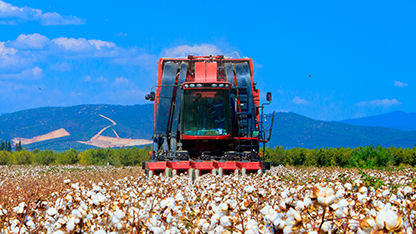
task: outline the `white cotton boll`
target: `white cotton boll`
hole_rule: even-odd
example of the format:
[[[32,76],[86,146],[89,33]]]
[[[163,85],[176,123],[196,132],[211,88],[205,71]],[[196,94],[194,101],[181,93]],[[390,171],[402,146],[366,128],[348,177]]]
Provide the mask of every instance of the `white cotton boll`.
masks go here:
[[[324,222],[322,225],[322,229],[324,232],[328,232],[331,228],[332,226],[331,222]]]
[[[223,233],[225,230],[223,226],[218,226],[214,229],[214,233],[219,234]]]
[[[267,205],[264,207],[262,207],[264,208],[259,211],[264,215],[266,215],[268,212],[270,208],[271,210],[271,206]]]
[[[411,187],[407,186],[406,186],[403,191],[405,195],[406,195],[413,192],[413,189]]]
[[[207,220],[205,219],[200,219],[197,225],[198,227],[202,227],[206,222],[207,224]]]
[[[72,219],[68,221],[66,225],[67,230],[71,231],[74,230],[75,226],[75,224],[73,219]]]
[[[383,229],[384,227],[385,222],[387,217],[386,216],[386,210],[382,209],[384,210],[380,210],[377,215],[376,220],[377,225],[379,229]]]
[[[168,201],[166,200],[162,200],[160,204],[160,206],[163,210],[168,204]]]
[[[50,208],[46,211],[49,216],[53,216],[59,212],[54,208],[52,208],[54,207]]]
[[[334,204],[334,202],[336,198],[334,195],[332,195],[330,196],[325,198],[324,204],[327,205],[331,205],[333,202]]]
[[[229,207],[228,208],[228,204],[224,203],[222,203],[217,207],[221,210],[220,211],[224,212],[227,211]]]
[[[360,193],[365,194],[369,191],[368,190],[367,187],[364,186],[360,188],[359,191]]]
[[[119,209],[117,209],[114,213],[114,217],[120,220],[121,219],[125,217],[125,216],[124,212]]]
[[[25,204],[24,202],[21,202],[18,206],[13,208],[13,212],[20,214],[22,214],[24,212]]]
[[[81,218],[82,218],[81,212],[79,210],[75,209],[74,210],[73,209],[71,213],[74,217]]]
[[[282,192],[281,191],[281,196],[283,199],[287,198],[288,195],[286,190]]]
[[[59,230],[52,233],[53,234],[65,234],[63,231]],[[101,234],[99,233],[93,233],[96,234]],[[105,233],[104,232],[104,234],[105,234]]]
[[[251,232],[252,233],[259,233],[259,229],[258,224],[255,220],[251,219],[249,219],[246,224],[245,223],[247,234],[250,230]]]
[[[244,189],[245,192],[250,193],[254,192],[255,190],[256,189],[252,186],[246,186]]]
[[[385,223],[388,228],[389,229],[390,229],[394,228],[397,224],[398,217],[397,213],[392,210],[388,210],[386,213],[386,216]]]
[[[326,197],[333,196],[335,194],[333,189],[331,188],[327,188],[325,191],[325,195]]]
[[[176,227],[170,227],[169,232],[170,230],[171,234],[180,234],[180,230]]]
[[[283,208],[284,209],[286,209],[286,203],[283,201],[282,200],[279,204],[279,206]]]
[[[221,197],[216,197],[213,199],[217,202],[219,202],[223,200],[223,198]]]
[[[390,191],[388,190],[384,190],[382,193],[383,198],[384,197],[387,197],[390,193]]]
[[[345,193],[345,190],[341,189],[339,189],[338,191],[337,189],[336,196],[337,198],[341,198],[344,197]]]
[[[34,229],[36,227],[35,223],[31,220],[28,221],[24,224],[31,229]]]
[[[301,201],[297,201],[296,204],[295,209],[299,211],[300,211],[304,210],[305,206],[303,202]]]
[[[351,190],[352,188],[352,187],[351,183],[346,183],[345,185],[344,183],[344,188],[348,190]]]
[[[287,226],[283,229],[283,233],[286,234],[292,233],[292,227],[294,226],[290,225],[288,226]]]
[[[338,218],[344,217],[344,213],[342,209],[337,209],[334,214],[336,214],[334,215]]]
[[[105,234],[107,233],[103,230],[98,230],[93,233],[95,234]]]
[[[65,179],[67,180],[62,181],[66,184],[70,183],[71,180],[69,179]]]
[[[205,222],[202,226],[202,232],[206,233],[206,232],[210,231],[210,224],[207,222]]]
[[[220,223],[221,225],[225,227],[231,226],[232,224],[228,216],[223,216],[222,218],[221,216]]]
[[[288,216],[286,217],[292,218],[298,221],[302,220],[301,219],[301,216],[300,215],[297,211],[292,208],[290,208],[286,215]]]
[[[312,201],[309,197],[305,197],[303,202],[305,206],[306,207],[310,207],[308,206],[312,205]]]
[[[359,225],[359,222],[357,220],[351,219],[350,221],[349,219],[348,227],[352,230],[357,230]]]

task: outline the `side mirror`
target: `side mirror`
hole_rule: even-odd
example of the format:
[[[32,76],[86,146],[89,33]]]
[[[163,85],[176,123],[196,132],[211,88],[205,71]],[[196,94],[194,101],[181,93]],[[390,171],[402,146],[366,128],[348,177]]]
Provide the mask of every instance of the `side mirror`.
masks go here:
[[[267,92],[266,96],[266,100],[269,102],[271,102],[272,98],[272,93],[271,92]]]
[[[154,101],[155,99],[155,93],[154,92],[150,92],[150,94],[145,95],[145,99],[147,100]]]

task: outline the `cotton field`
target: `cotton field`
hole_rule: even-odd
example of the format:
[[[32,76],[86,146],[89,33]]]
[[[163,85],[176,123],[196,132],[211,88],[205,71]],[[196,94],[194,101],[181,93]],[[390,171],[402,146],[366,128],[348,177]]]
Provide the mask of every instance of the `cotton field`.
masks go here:
[[[265,174],[243,176],[239,175],[215,176],[210,174],[204,175],[193,181],[187,175],[181,175],[171,178],[160,176],[146,177],[140,168],[60,166],[49,167],[45,166],[0,166],[0,233],[156,233],[339,233],[416,233],[416,220],[415,170],[411,169],[388,171],[364,171],[329,168],[324,169],[310,168],[275,167]]]

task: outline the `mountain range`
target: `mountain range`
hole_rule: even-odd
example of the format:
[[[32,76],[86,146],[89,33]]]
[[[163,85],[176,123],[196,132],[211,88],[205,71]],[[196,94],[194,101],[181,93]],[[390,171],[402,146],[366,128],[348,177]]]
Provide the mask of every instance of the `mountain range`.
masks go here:
[[[339,122],[355,125],[364,126],[370,126],[390,128],[406,131],[416,131],[416,113],[408,113],[401,111],[397,111],[384,114],[373,116],[361,118],[351,119],[344,120]]]
[[[15,143],[21,141],[24,148],[31,150],[36,148],[62,151],[71,148],[82,150],[99,147],[103,148],[150,144],[153,130],[153,104],[127,106],[101,104],[103,105],[82,105],[66,107],[44,107],[0,115],[0,140],[11,140]],[[414,147],[416,143],[416,135],[415,115],[402,112],[394,112],[382,115],[356,119],[343,120],[339,122],[315,120],[295,113],[276,112],[271,140],[267,145],[271,147],[282,146],[287,149],[297,147],[309,148],[334,147],[352,147],[374,145],[402,147],[409,148]]]

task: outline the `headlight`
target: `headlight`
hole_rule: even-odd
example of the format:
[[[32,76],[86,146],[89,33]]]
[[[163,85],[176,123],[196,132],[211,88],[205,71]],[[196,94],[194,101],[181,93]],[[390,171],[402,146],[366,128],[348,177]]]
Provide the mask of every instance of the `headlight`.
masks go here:
[[[195,84],[190,84],[190,87],[193,88],[195,87]]]
[[[228,88],[230,86],[227,84],[224,86]]]
[[[224,84],[219,84],[219,87],[224,87]]]
[[[190,86],[187,84],[185,84],[184,87],[187,88]]]
[[[196,86],[200,88],[202,87],[202,84],[197,84]]]
[[[212,84],[212,87],[217,87],[217,84]],[[221,86],[220,85],[220,87],[221,87]]]

